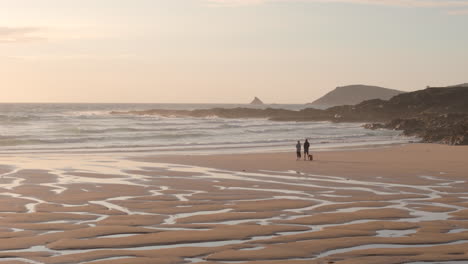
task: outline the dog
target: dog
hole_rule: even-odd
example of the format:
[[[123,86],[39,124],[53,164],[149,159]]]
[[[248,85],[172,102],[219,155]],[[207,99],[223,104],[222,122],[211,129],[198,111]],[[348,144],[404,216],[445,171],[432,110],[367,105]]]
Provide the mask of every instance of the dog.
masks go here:
[[[313,155],[312,154],[308,154],[308,159],[311,161],[313,161]]]

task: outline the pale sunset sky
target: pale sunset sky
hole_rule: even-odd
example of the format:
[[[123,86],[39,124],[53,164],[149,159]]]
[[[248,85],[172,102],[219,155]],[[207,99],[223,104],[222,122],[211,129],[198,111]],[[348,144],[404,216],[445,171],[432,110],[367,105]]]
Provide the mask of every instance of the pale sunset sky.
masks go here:
[[[468,82],[468,0],[0,0],[0,102],[113,102],[158,103],[247,103],[256,95],[268,103],[302,103],[311,102],[336,87],[351,84],[368,84],[409,91],[423,89],[426,85],[443,86]]]

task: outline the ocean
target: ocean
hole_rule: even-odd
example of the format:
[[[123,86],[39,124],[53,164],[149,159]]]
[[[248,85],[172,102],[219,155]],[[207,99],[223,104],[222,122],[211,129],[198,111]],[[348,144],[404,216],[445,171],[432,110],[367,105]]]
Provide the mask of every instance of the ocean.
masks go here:
[[[297,110],[302,109],[306,105],[270,105],[266,106],[205,104],[0,104],[0,153],[56,153],[71,152],[75,153],[104,152],[123,152],[128,153],[145,152],[158,154],[235,153],[277,151],[295,151],[296,141],[308,138],[311,143],[311,150],[347,147],[358,147],[374,145],[405,143],[415,139],[401,136],[399,131],[379,130],[372,131],[362,128],[362,123],[302,122],[279,122],[262,119],[227,119],[214,116],[207,118],[193,118],[167,117],[144,115],[140,116],[127,114],[117,115],[109,114],[113,111],[145,110],[154,109],[195,109],[247,107],[263,108],[270,107]]]

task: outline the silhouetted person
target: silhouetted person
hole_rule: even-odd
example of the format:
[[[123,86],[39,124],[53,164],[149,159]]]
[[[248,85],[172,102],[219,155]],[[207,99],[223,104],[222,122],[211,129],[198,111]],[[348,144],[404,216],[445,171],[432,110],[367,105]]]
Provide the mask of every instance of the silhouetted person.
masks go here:
[[[308,159],[309,153],[309,149],[310,145],[307,139],[306,138],[304,145],[304,160]]]
[[[297,160],[300,160],[301,156],[301,145],[300,141],[297,141],[296,148]]]

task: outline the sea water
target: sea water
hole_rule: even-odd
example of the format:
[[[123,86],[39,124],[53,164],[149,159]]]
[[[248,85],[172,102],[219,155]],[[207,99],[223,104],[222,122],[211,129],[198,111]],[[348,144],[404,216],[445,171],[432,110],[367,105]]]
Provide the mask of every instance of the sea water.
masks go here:
[[[111,114],[112,111],[146,110],[153,109],[169,109],[190,110],[197,109],[247,107],[265,108],[270,107],[297,110],[304,109],[306,105],[271,105],[265,106],[198,104],[0,104],[0,153],[65,152],[142,152],[169,153],[228,153],[295,150],[295,141],[308,138],[314,150],[350,146],[354,147],[385,144],[395,144],[408,142],[415,139],[401,136],[401,132],[386,130],[369,130],[362,128],[362,123],[302,122],[280,122],[263,119],[227,119],[214,116],[205,118],[179,117],[165,117],[154,115]]]

